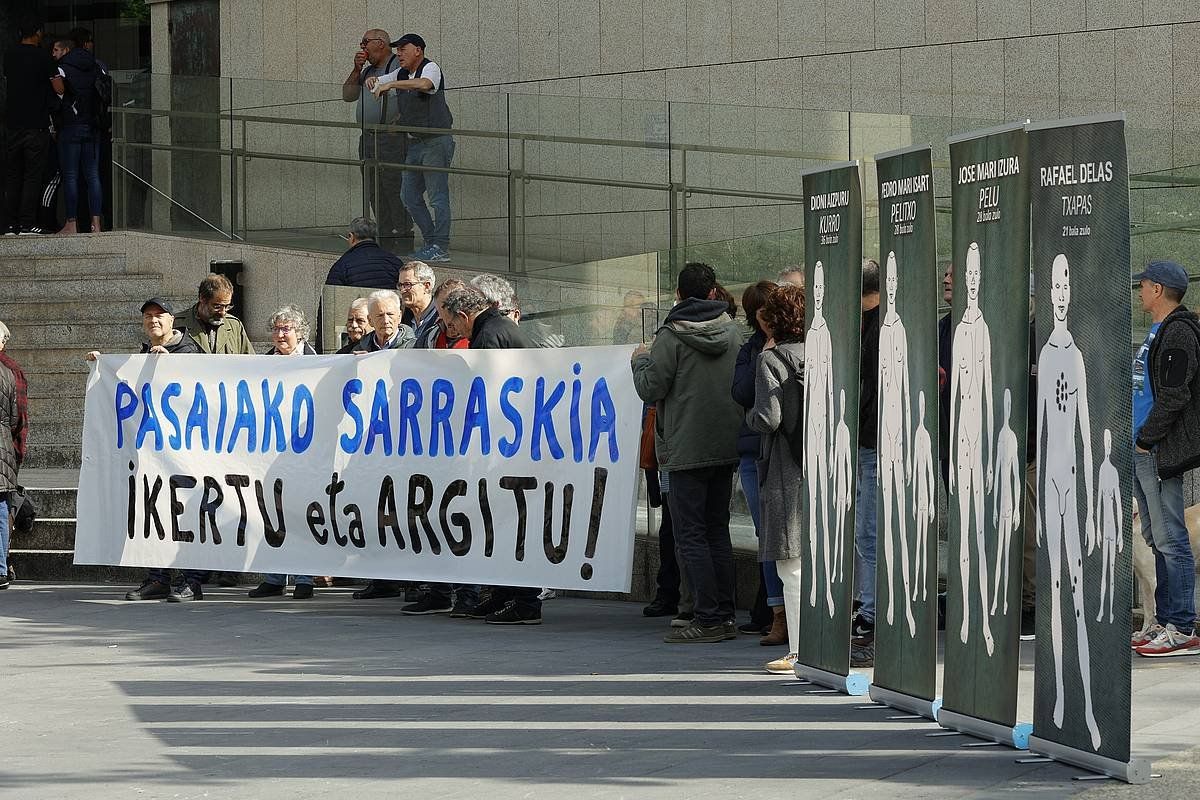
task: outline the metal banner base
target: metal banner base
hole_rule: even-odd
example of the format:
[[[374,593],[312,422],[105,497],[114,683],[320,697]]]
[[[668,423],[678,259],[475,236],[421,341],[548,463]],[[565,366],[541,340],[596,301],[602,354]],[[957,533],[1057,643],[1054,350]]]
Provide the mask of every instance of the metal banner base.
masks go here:
[[[941,698],[930,700],[917,697],[873,684],[869,690],[869,696],[873,701],[936,721],[942,705]]]
[[[1149,783],[1151,776],[1151,763],[1143,759],[1132,759],[1128,763],[1122,762],[1093,753],[1080,750],[1035,736],[1031,736],[1028,741],[1029,750],[1034,753],[1045,756],[1059,762],[1079,767],[1132,784],[1140,784]]]
[[[1002,725],[941,708],[937,714],[936,720],[941,726],[1023,751],[1028,748],[1032,725],[1028,723],[1018,723],[1011,727]]]
[[[865,675],[853,672],[843,676],[796,662],[794,666],[794,672],[797,678],[805,679],[813,683],[827,687],[851,696],[862,696],[867,694],[870,688],[870,682]]]

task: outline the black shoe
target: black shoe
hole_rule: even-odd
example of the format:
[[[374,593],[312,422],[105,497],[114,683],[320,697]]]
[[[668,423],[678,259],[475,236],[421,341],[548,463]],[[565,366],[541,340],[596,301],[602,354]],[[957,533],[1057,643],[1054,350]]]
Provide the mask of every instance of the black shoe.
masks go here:
[[[1034,608],[1022,609],[1021,618],[1020,641],[1033,641],[1036,637],[1036,613]]]
[[[874,667],[874,644],[872,639],[861,644],[852,643],[850,655],[850,666],[859,668]]]
[[[11,582],[9,577],[6,573],[5,575],[0,575],[0,591],[8,588]]]
[[[237,587],[239,584],[237,573],[222,571],[213,574],[211,580],[215,582],[218,586],[228,588]]]
[[[736,627],[738,632],[747,635],[754,635],[763,636],[770,632],[770,626],[762,626],[752,621]]]
[[[419,602],[425,593],[419,588],[406,588],[402,590],[403,598],[406,603],[414,603]]]
[[[35,226],[24,227],[19,232],[20,235],[48,235],[52,232],[35,225]]]
[[[449,617],[459,619],[470,617],[470,613],[476,604],[476,602],[467,602],[456,600],[455,601],[449,612]]]
[[[427,594],[419,600],[401,608],[401,613],[405,615],[426,615],[452,612],[452,607],[448,599],[437,597],[431,594]]]
[[[356,591],[352,594],[353,599],[374,599],[393,598],[402,595],[404,591],[399,585],[390,582],[378,581],[370,581],[363,589]]]
[[[490,615],[501,610],[507,604],[489,594],[483,597],[468,611],[467,616],[472,619],[485,619]]]
[[[202,590],[199,584],[186,583],[181,586],[172,589],[167,599],[168,602],[188,602],[202,600],[203,596]]]
[[[306,599],[311,599],[314,594],[314,588],[313,584],[296,584],[292,594],[292,598],[301,600]]]
[[[672,616],[677,613],[677,603],[668,602],[660,598],[656,598],[641,610],[644,617],[655,617]]]
[[[738,638],[739,629],[736,625],[734,620],[728,620],[722,624],[726,640],[732,640]]]
[[[868,621],[860,615],[855,615],[852,625],[851,632],[851,636],[856,638],[869,637],[873,638],[875,625],[873,621]]]
[[[128,592],[125,596],[126,601],[158,600],[166,598],[172,593],[170,587],[166,584],[151,580],[146,580],[136,589]]]
[[[281,584],[274,584],[266,582],[262,582],[256,587],[248,592],[248,597],[253,598],[258,598],[282,596],[284,593],[284,586]]]
[[[542,623],[542,618],[540,608],[532,608],[520,605],[515,601],[508,601],[501,609],[486,616],[484,621],[488,624],[505,625],[538,625]]]

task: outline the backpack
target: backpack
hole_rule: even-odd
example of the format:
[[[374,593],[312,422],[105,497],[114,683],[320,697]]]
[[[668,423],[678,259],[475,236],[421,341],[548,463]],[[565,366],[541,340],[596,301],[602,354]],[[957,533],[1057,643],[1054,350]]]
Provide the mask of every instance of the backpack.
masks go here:
[[[10,504],[12,511],[12,530],[17,533],[28,534],[32,529],[37,517],[37,508],[26,492],[25,487],[18,486],[10,495]]]
[[[114,81],[110,74],[97,64],[98,74],[93,85],[93,93],[92,112],[96,126],[103,132],[111,131],[111,108],[114,91]]]
[[[781,422],[780,431],[788,445],[791,456],[798,466],[803,466],[805,453],[804,440],[803,412],[804,382],[803,370],[797,368],[787,359],[777,355],[777,360],[781,362],[789,374],[789,380],[795,381],[800,389],[800,401],[801,413],[790,419],[784,416]]]

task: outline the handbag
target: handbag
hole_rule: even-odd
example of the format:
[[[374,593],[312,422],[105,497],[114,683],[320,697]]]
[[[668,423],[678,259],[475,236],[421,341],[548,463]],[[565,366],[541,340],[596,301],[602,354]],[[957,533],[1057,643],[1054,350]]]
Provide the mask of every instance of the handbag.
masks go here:
[[[24,487],[18,485],[15,490],[10,493],[9,503],[12,515],[12,528],[14,532],[24,534],[31,532],[37,517],[37,508],[34,502],[27,493]]]
[[[656,410],[656,406],[650,406],[644,414],[640,441],[639,464],[642,469],[651,470],[657,470],[658,466],[655,444]]]

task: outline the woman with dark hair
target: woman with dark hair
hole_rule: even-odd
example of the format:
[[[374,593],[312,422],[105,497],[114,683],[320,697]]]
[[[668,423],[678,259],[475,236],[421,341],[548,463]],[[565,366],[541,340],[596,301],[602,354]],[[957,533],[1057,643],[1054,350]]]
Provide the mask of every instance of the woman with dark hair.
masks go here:
[[[749,340],[742,346],[737,359],[732,389],[733,399],[748,411],[755,405],[755,364],[767,338],[757,318],[758,312],[769,295],[778,288],[774,282],[763,280],[746,288],[742,296],[742,304],[751,333]],[[745,633],[763,634],[760,643],[767,646],[785,644],[787,640],[782,587],[772,562],[764,561],[761,568],[759,596],[764,598],[756,602],[750,624],[738,629]],[[759,482],[757,466],[760,450],[760,437],[743,422],[738,437],[739,477],[757,535],[759,531]]]
[[[804,290],[791,285],[779,287],[767,297],[757,316],[767,340],[756,364],[755,404],[747,416],[748,427],[762,435],[758,474],[762,499],[759,556],[763,562],[773,561],[783,588],[787,635],[788,655],[765,665],[768,672],[790,674],[797,659],[803,522],[801,498],[802,465],[796,454],[802,451],[802,425],[805,318]]]

